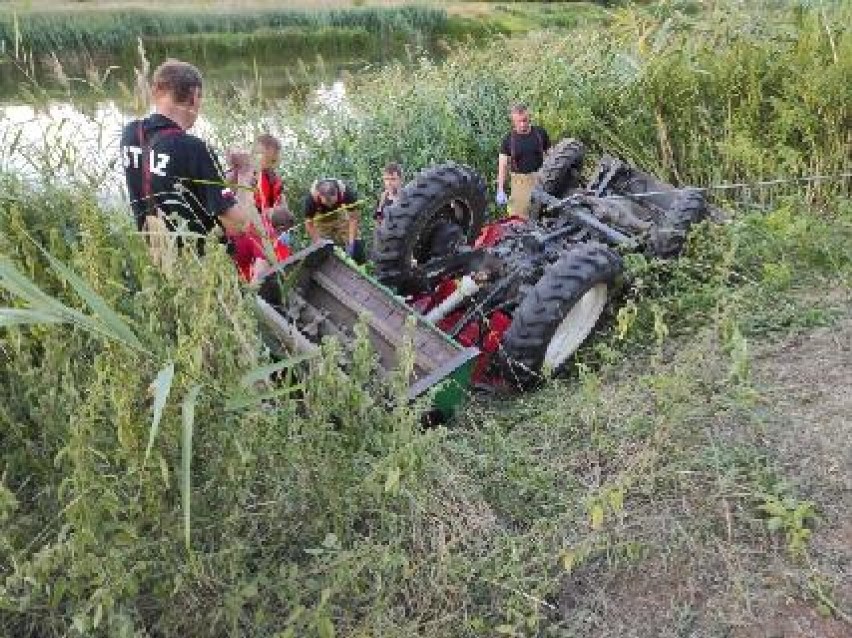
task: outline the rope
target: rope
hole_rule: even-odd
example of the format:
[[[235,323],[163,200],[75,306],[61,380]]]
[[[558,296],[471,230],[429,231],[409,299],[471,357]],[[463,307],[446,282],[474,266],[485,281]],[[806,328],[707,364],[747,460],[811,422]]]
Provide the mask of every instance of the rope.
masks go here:
[[[830,181],[840,181],[852,178],[852,172],[846,172],[829,175],[815,175],[787,178],[779,178],[749,182],[724,183],[702,187],[683,187],[660,191],[654,191],[624,195],[606,195],[605,199],[621,199],[630,200],[681,192],[700,192],[723,191],[742,189],[748,189],[799,183],[814,183]],[[312,217],[292,226],[290,230],[297,230],[304,227],[308,221],[315,221],[324,219],[340,212],[354,209],[364,204],[366,200],[362,198],[351,204],[343,204],[333,210]],[[223,181],[183,178],[176,178],[181,182],[185,181],[205,185],[221,186],[234,189],[255,190],[252,186],[228,183]],[[159,194],[169,194],[184,195],[179,190],[161,193],[153,193],[149,196],[131,200],[131,203],[145,202]]]
[[[325,213],[315,215],[312,217],[292,226],[289,230],[296,230],[303,227],[309,222],[320,220],[333,216],[343,211],[345,212],[361,206],[366,203],[366,199],[362,198],[350,204],[341,204],[336,208]],[[176,178],[180,181],[186,181],[206,185],[213,185],[226,187],[234,189],[241,189],[254,191],[254,187],[246,185],[234,184],[212,180]],[[182,191],[175,190],[156,193],[130,200],[131,204],[140,202],[147,203],[148,200],[161,195],[174,195],[180,197],[184,197],[187,193],[192,194],[191,191]]]
[[[852,178],[852,172],[827,175],[815,175],[787,178],[780,178],[750,182],[725,183],[701,187],[684,187],[661,191],[655,191],[625,195],[608,195],[604,198],[613,199],[631,199],[670,194],[674,192],[704,192],[734,190],[746,188],[755,188],[797,183],[813,183],[827,181],[840,181]]]

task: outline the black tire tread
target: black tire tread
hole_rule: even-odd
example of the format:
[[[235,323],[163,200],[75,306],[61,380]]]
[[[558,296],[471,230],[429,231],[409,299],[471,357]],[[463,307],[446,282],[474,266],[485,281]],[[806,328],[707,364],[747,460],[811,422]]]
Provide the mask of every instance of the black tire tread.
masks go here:
[[[658,257],[668,258],[678,255],[683,249],[686,243],[688,233],[692,225],[704,220],[708,215],[708,206],[703,193],[697,190],[683,190],[653,229],[650,245],[651,252]]]
[[[560,141],[547,152],[539,172],[537,186],[554,197],[563,197],[567,195],[569,190],[580,187],[580,174],[585,156],[585,146],[579,141],[572,138],[567,138]]]
[[[563,198],[567,196],[572,189],[580,188],[581,182],[581,172],[585,155],[585,148],[581,141],[571,138],[561,140],[548,150],[538,174],[535,187],[554,197]],[[540,217],[544,207],[534,201],[530,204],[530,216],[534,219]]]
[[[384,222],[377,230],[374,251],[375,273],[380,282],[391,287],[398,288],[406,285],[411,276],[411,254],[419,233],[429,222],[431,217],[451,200],[464,199],[472,217],[464,230],[468,243],[472,243],[481,230],[487,205],[485,182],[473,168],[451,162],[427,168],[420,172],[403,189],[398,200],[386,210]]]
[[[510,382],[523,387],[535,386],[540,380],[540,374],[546,350],[557,328],[573,305],[593,286],[600,283],[613,284],[622,272],[622,261],[618,254],[607,247],[599,244],[579,244],[546,269],[542,277],[523,299],[514,313],[512,323],[503,340],[503,348],[505,375]]]

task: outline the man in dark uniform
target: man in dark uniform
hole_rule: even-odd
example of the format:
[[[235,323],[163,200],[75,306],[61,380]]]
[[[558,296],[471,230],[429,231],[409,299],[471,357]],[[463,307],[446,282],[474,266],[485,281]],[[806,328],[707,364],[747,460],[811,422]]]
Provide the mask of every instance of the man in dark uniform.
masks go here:
[[[504,139],[499,153],[496,203],[499,207],[508,203],[508,214],[526,218],[529,211],[530,195],[543,161],[545,152],[550,148],[550,138],[543,128],[531,125],[529,112],[526,106],[517,103],[511,108],[510,115],[512,123],[512,130]],[[511,197],[507,198],[504,189],[507,170],[510,174],[511,186]]]
[[[359,214],[357,208],[360,203],[356,190],[339,179],[328,178],[315,181],[304,200],[305,227],[313,243],[327,238],[345,249],[348,255],[360,263],[365,260],[363,245],[359,238]]]
[[[152,77],[151,89],[155,110],[154,114],[126,125],[121,136],[121,151],[127,186],[137,227],[141,231],[161,234],[181,229],[203,236],[208,235],[217,225],[223,228],[234,250],[253,251],[252,260],[258,262],[258,270],[263,269],[263,255],[254,248],[258,244],[248,239],[254,233],[247,211],[238,205],[234,192],[224,182],[224,174],[212,149],[199,138],[186,132],[196,123],[202,100],[202,78],[198,69],[187,63],[170,59],[157,68]],[[203,251],[203,239],[197,242],[198,250]]]

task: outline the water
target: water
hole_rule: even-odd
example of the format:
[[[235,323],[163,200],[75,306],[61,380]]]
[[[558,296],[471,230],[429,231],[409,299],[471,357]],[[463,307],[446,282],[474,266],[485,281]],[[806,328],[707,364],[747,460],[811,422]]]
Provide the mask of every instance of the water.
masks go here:
[[[33,184],[51,182],[82,183],[94,187],[104,203],[113,205],[126,201],[122,167],[119,161],[120,132],[125,124],[141,115],[134,105],[131,77],[134,73],[126,68],[96,68],[89,59],[91,66],[79,75],[90,78],[107,78],[94,90],[92,82],[72,80],[64,85],[41,71],[35,73],[36,84],[29,82],[25,74],[19,73],[21,83],[16,93],[0,96],[0,170],[17,174]],[[351,59],[330,64],[320,59],[312,66],[302,63],[293,66],[268,64],[258,65],[252,60],[230,60],[203,70],[205,77],[205,93],[217,97],[219,104],[248,95],[255,100],[260,98],[272,109],[278,101],[287,100],[304,109],[314,106],[339,109],[345,104],[345,77],[355,68],[367,68],[363,61]],[[220,131],[202,114],[191,132],[210,141],[221,141]],[[283,140],[285,148],[296,143],[285,122],[276,121],[269,128]],[[237,145],[250,146],[251,139],[237,140]],[[40,96],[37,100],[22,98],[28,93]],[[68,98],[69,84],[74,97]]]
[[[0,171],[11,172],[33,182],[80,182],[95,187],[104,201],[117,202],[124,197],[123,175],[119,159],[119,136],[124,124],[139,116],[135,68],[142,65],[135,54],[119,56],[103,54],[67,53],[59,60],[44,56],[34,59],[15,59],[8,52],[0,54]],[[391,61],[414,62],[422,56],[437,57],[436,52],[406,49],[370,59],[355,57],[325,59],[318,54],[312,62],[279,55],[267,55],[261,59],[251,52],[226,58],[204,57],[187,60],[198,65],[205,77],[205,95],[212,95],[218,104],[247,100],[265,105],[276,114],[263,123],[269,131],[278,135],[291,151],[290,157],[299,154],[295,138],[275,106],[286,100],[290,111],[305,112],[311,108],[346,109],[346,85],[352,76],[374,70]],[[218,127],[202,116],[191,132],[213,142],[249,145],[251,133],[227,126]],[[308,122],[307,134],[318,135],[311,128]]]
[[[405,47],[392,50],[324,56],[318,50],[306,55],[294,55],[284,50],[242,51],[225,55],[213,52],[186,52],[171,50],[152,54],[149,50],[145,55],[151,69],[168,57],[175,57],[192,63],[202,70],[207,87],[221,96],[249,83],[258,88],[266,99],[306,98],[316,85],[333,81],[348,73],[357,73],[372,66],[381,66],[395,60],[410,58],[414,49]],[[93,99],[104,94],[118,98],[135,85],[136,69],[143,67],[143,61],[135,47],[120,53],[73,51],[61,53],[58,58],[52,55],[29,56],[23,53],[16,54],[0,47],[0,103],[13,102],[20,97],[22,90],[31,91],[34,86],[58,98],[70,90],[80,99]],[[417,48],[417,56],[425,53],[431,57],[438,52]]]

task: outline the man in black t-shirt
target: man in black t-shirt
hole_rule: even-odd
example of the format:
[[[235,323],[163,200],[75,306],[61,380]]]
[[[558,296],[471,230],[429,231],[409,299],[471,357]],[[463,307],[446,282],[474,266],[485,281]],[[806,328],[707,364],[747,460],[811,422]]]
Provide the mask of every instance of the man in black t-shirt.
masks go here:
[[[253,234],[248,213],[239,206],[234,193],[224,182],[224,174],[212,149],[199,138],[186,132],[196,123],[202,100],[202,80],[200,72],[192,65],[176,60],[166,60],[152,75],[151,89],[155,112],[146,118],[130,122],[122,129],[121,150],[127,187],[137,228],[150,233],[174,231],[185,225],[185,230],[205,236],[218,225],[223,228],[238,252],[247,250],[253,253],[252,261],[263,262],[262,255],[247,238]]]
[[[512,107],[510,114],[513,128],[504,139],[499,153],[496,203],[499,207],[508,203],[508,214],[527,218],[531,192],[537,176],[537,172],[541,167],[545,153],[550,147],[550,138],[543,128],[531,125],[528,109],[523,105],[518,104]],[[510,174],[511,186],[511,198],[507,198],[504,189],[507,170]]]
[[[315,181],[304,200],[303,206],[305,218],[305,227],[313,243],[325,239],[331,239],[357,261],[363,261],[363,247],[359,239],[359,217],[357,206],[360,204],[357,193],[353,187],[338,179],[328,178]]]

